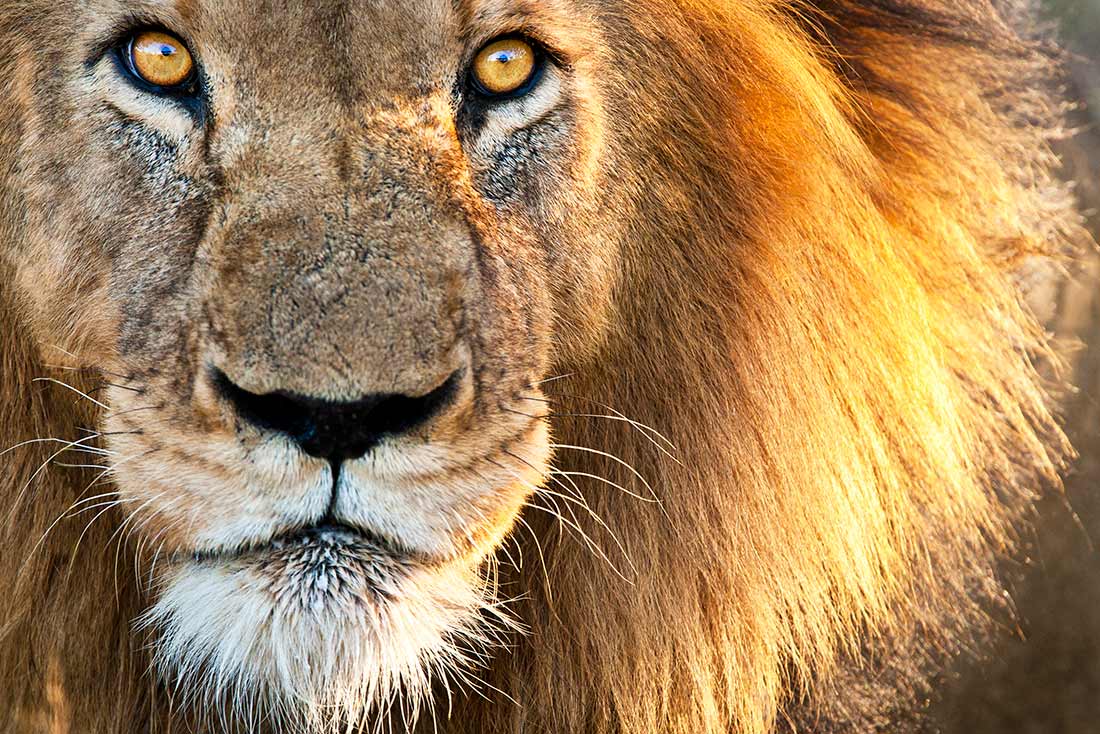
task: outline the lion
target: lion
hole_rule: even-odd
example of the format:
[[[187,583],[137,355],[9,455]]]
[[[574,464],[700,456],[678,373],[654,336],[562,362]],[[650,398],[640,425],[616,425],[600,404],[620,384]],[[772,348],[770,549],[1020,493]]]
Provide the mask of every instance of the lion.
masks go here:
[[[1027,7],[988,0],[404,0],[254,3],[243,0],[6,0],[0,8],[0,290],[3,499],[0,624],[0,732],[325,732],[378,731],[737,734],[920,730],[935,676],[1008,610],[996,563],[1014,550],[1036,496],[1054,490],[1071,451],[1053,413],[1052,380],[1035,367],[1052,352],[1021,285],[1026,264],[1071,253],[1080,226],[1046,143],[1059,132],[1058,51],[1023,28]]]

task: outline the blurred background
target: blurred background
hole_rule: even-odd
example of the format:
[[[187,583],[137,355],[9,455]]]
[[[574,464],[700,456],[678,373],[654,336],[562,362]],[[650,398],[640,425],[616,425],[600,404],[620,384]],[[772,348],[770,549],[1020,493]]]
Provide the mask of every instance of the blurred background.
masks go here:
[[[1019,615],[1019,627],[1009,630],[985,658],[949,673],[943,699],[933,705],[942,734],[1100,734],[1100,256],[1092,252],[1080,270],[1050,296],[1056,312],[1054,329],[1066,344],[1082,341],[1072,352],[1077,393],[1069,398],[1064,414],[1067,431],[1081,455],[1067,481],[1065,498],[1049,498],[1041,507],[1041,518],[1028,549],[1009,572],[1016,579],[1014,595]],[[1041,0],[1043,15],[1072,54],[1070,96],[1078,104],[1069,119],[1077,134],[1058,147],[1067,177],[1074,181],[1093,236],[1100,241],[1100,0]]]

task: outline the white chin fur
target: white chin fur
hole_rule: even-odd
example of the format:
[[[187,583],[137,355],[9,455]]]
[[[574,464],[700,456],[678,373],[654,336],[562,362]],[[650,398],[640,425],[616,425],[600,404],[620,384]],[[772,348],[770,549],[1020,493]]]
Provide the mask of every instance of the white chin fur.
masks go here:
[[[334,732],[347,730],[350,724],[380,724],[383,716],[393,716],[411,726],[430,697],[433,680],[449,686],[451,681],[471,682],[470,672],[510,623],[477,573],[465,568],[425,567],[398,560],[366,541],[330,531],[235,558],[180,561],[164,571],[156,603],[137,624],[154,632],[154,663],[167,683],[204,715],[252,731],[254,722],[274,720],[281,731]]]

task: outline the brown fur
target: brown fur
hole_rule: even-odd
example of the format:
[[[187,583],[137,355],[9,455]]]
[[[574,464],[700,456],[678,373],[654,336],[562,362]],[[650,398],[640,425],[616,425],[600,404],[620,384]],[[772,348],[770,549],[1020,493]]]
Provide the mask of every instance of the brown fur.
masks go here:
[[[635,467],[662,502],[643,502],[578,474],[555,481],[576,481],[601,522],[559,506],[603,553],[537,509],[537,495],[499,554],[502,588],[531,632],[491,661],[485,698],[461,697],[441,731],[760,734],[782,727],[824,732],[919,728],[928,675],[965,648],[1003,596],[993,569],[1039,490],[1054,484],[1067,449],[1032,363],[1047,352],[1043,332],[1022,302],[1015,273],[1028,256],[1055,253],[1077,234],[1067,199],[1048,176],[1058,108],[1046,97],[1051,53],[1004,22],[1008,3],[893,0],[457,3],[456,23],[471,35],[546,28],[572,61],[567,104],[520,154],[528,165],[508,171],[522,197],[494,196],[501,174],[460,147],[464,122],[425,112],[412,130],[384,124],[395,100],[433,92],[408,88],[406,63],[433,28],[386,12],[397,3],[333,4],[331,17],[280,4],[277,22],[248,21],[200,1],[147,12],[160,23],[263,48],[234,61],[254,86],[211,80],[221,93],[209,156],[171,169],[177,180],[148,187],[139,162],[80,142],[104,134],[65,90],[83,59],[89,19],[54,4],[20,1],[0,9],[0,331],[5,339],[0,375],[3,447],[41,436],[71,438],[100,419],[92,405],[37,377],[50,376],[87,390],[117,377],[176,405],[122,426],[197,441],[225,425],[192,377],[210,337],[283,365],[313,342],[261,341],[259,321],[299,248],[324,239],[321,213],[339,219],[337,171],[358,170],[351,140],[370,147],[378,176],[361,187],[405,194],[393,227],[428,289],[404,302],[354,301],[328,329],[347,332],[369,315],[380,330],[345,341],[357,363],[405,368],[418,352],[431,364],[450,335],[437,332],[448,295],[475,311],[477,349],[515,370],[500,376],[479,361],[477,389],[511,412],[483,411],[446,429],[490,431],[464,449],[475,456],[516,430],[516,412],[551,416],[556,444],[604,450]],[[135,732],[183,726],[128,625],[148,602],[133,568],[142,536],[120,547],[108,543],[126,515],[112,508],[74,548],[85,522],[64,522],[35,544],[96,474],[57,466],[29,479],[57,448],[32,443],[5,454],[3,551],[0,555],[0,711],[15,712],[0,732]],[[345,395],[375,388],[362,380],[415,383],[424,373],[339,372],[335,357],[317,346],[318,373],[245,371],[260,385],[298,378]],[[461,211],[490,255],[481,270],[423,232]],[[648,491],[621,463],[561,447],[554,465]],[[354,198],[336,237],[374,230],[387,201]],[[319,27],[376,53],[362,78],[348,59],[330,59]],[[584,416],[614,411],[661,431],[677,447],[672,460],[630,424]],[[388,278],[379,262],[324,271],[333,283]],[[243,119],[268,130],[268,148],[242,147],[226,132]],[[495,516],[477,542],[496,542],[518,496],[502,487]],[[187,243],[183,250],[153,253],[133,232]],[[298,226],[278,217],[304,210],[301,231],[272,250],[260,245]],[[431,258],[462,264],[468,279],[450,283]],[[384,121],[364,132],[350,112],[363,109]],[[299,297],[284,323],[317,317]],[[150,458],[182,473],[199,457]],[[533,393],[525,381],[569,374]],[[182,273],[200,251],[203,273]],[[219,322],[242,332],[217,336]],[[216,524],[214,503],[201,516]]]

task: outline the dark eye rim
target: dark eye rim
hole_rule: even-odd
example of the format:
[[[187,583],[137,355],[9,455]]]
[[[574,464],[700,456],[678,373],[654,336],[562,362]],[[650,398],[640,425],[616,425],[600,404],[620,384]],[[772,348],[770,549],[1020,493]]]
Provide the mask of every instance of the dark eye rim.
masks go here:
[[[189,45],[176,33],[160,26],[142,26],[131,30],[124,34],[114,47],[113,54],[129,81],[140,89],[152,94],[165,97],[188,98],[197,97],[199,92],[199,62]],[[136,38],[142,34],[151,32],[160,33],[176,38],[192,58],[192,69],[186,80],[176,85],[168,86],[158,85],[148,82],[135,67],[133,59],[133,46]]]
[[[550,55],[544,45],[535,39],[520,33],[509,33],[494,37],[479,46],[473,57],[475,58],[487,47],[498,42],[513,40],[523,42],[532,48],[534,55],[534,62],[531,72],[523,83],[513,91],[504,93],[496,93],[489,90],[477,79],[472,60],[468,65],[467,72],[467,85],[479,98],[492,102],[513,100],[527,95],[536,87],[543,77]]]

